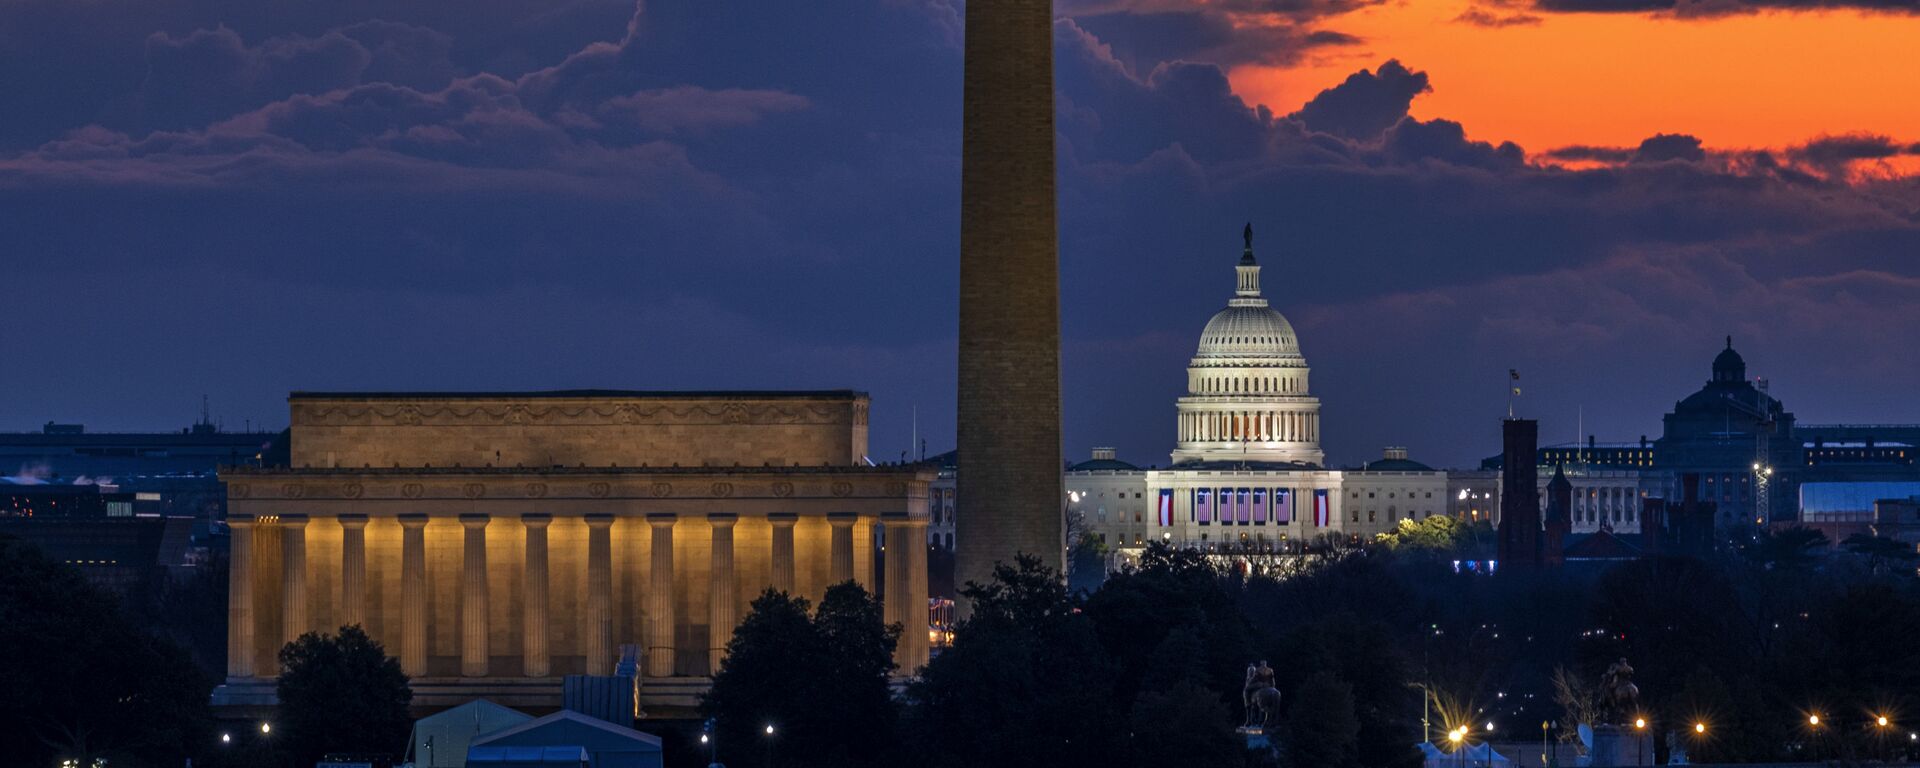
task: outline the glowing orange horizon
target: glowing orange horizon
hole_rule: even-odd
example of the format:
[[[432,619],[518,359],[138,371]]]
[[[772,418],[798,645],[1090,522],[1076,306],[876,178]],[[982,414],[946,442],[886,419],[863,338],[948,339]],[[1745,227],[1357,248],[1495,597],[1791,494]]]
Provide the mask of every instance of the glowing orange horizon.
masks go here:
[[[1324,21],[1321,27],[1363,37],[1361,46],[1318,49],[1295,66],[1239,66],[1228,73],[1234,90],[1248,101],[1285,115],[1354,72],[1394,59],[1430,76],[1433,90],[1416,98],[1412,113],[1423,120],[1442,117],[1462,123],[1472,139],[1516,142],[1532,154],[1567,145],[1633,146],[1655,133],[1688,133],[1715,149],[1786,147],[1825,135],[1872,132],[1911,142],[1920,131],[1920,100],[1912,98],[1912,84],[1920,81],[1920,58],[1910,54],[1920,37],[1920,17],[1841,11],[1779,13],[1691,20],[1632,14],[1539,14],[1540,23],[1487,29],[1454,21],[1471,3],[1467,0],[1425,0],[1371,7]]]

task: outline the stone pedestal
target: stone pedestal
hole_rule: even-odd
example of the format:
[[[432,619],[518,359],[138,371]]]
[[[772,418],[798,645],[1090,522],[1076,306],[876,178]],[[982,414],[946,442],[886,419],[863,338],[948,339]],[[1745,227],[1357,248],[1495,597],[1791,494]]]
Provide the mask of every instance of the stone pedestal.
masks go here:
[[[1592,728],[1593,740],[1590,751],[1590,768],[1617,768],[1625,766],[1650,766],[1654,764],[1654,745],[1649,731],[1626,726],[1603,725]]]

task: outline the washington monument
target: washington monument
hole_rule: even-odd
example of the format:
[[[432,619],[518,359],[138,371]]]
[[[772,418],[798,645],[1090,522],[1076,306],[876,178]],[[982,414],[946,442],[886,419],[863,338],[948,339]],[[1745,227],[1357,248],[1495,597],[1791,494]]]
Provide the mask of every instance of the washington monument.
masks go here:
[[[968,0],[965,13],[964,90],[957,449],[956,583],[990,581],[993,565],[1025,552],[1058,570],[1064,560],[1054,119],[1050,0]]]

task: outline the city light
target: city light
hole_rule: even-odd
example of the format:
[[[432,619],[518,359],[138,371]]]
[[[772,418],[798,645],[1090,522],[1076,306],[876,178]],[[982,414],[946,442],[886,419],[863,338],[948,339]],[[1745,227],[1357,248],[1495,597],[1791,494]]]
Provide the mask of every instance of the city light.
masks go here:
[[[767,724],[764,729],[765,733],[770,736],[775,733],[775,727],[771,724]]]
[[[701,734],[699,739],[700,743],[705,744],[709,743],[709,735],[705,733]]]
[[[1646,726],[1646,720],[1643,718],[1636,718],[1634,725],[1636,729],[1644,729]]]
[[[267,734],[271,732],[271,727],[270,723],[266,722],[261,722],[260,729],[263,734]]]
[[[230,743],[232,739],[231,734],[227,733],[221,733],[220,739],[223,744]]]
[[[1698,722],[1694,724],[1694,730],[1696,734],[1704,734],[1706,731],[1706,724]]]
[[[1808,722],[1811,726],[1818,727],[1821,723],[1821,718],[1816,713],[1808,716]]]
[[[1885,727],[1889,725],[1889,720],[1884,714],[1876,717],[1876,724],[1881,727]]]

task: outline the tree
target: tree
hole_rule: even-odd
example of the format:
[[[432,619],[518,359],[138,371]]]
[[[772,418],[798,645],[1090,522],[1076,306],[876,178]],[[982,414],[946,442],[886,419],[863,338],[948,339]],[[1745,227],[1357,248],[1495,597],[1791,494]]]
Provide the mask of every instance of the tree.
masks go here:
[[[1411,518],[1401,520],[1393,530],[1376,536],[1376,542],[1391,551],[1433,554],[1453,554],[1464,549],[1468,532],[1467,525],[1456,518],[1446,515],[1432,515],[1417,521]]]
[[[300,764],[310,764],[327,752],[358,752],[403,754],[412,724],[408,709],[412,696],[408,678],[396,661],[358,625],[342,626],[336,635],[309,631],[281,648],[278,655],[280,671],[276,689],[280,705],[276,734],[285,733],[285,750]]]
[[[1875,573],[1900,572],[1913,575],[1913,565],[1920,555],[1912,546],[1894,539],[1857,532],[1844,540],[1842,546],[1849,552],[1866,559],[1869,570]]]
[[[1207,679],[1201,664],[1203,646],[1198,634],[1183,626],[1170,632],[1153,654],[1160,662],[1147,672],[1140,693],[1134,698],[1129,718],[1132,737],[1131,764],[1145,768],[1176,765],[1194,768],[1242,766],[1246,758],[1244,742],[1230,725],[1235,720],[1219,694],[1202,684]]]
[[[1284,755],[1286,764],[1295,768],[1350,768],[1358,765],[1358,741],[1360,725],[1354,711],[1354,700],[1352,688],[1324,670],[1312,674],[1295,690],[1285,725]]]
[[[1760,529],[1742,551],[1751,560],[1767,569],[1799,570],[1810,567],[1818,556],[1819,551],[1828,545],[1829,541],[1824,533],[1817,529],[1800,526],[1795,526],[1780,530]]]
[[[177,766],[212,743],[212,725],[207,702],[212,686],[181,648],[137,629],[113,598],[87,583],[75,570],[47,559],[36,547],[0,536],[0,661],[0,733],[7,764],[52,765],[69,758],[85,766],[100,758],[115,766]]]
[[[1138,564],[1113,573],[1103,587],[1086,599],[1084,610],[1092,620],[1101,642],[1120,665],[1116,695],[1127,701],[1138,691],[1142,676],[1167,663],[1166,657],[1156,651],[1176,630],[1184,629],[1197,637],[1193,682],[1214,692],[1219,700],[1238,702],[1246,665],[1255,659],[1251,627],[1229,589],[1229,580],[1201,552],[1154,542],[1142,552]]]
[[[1123,722],[1124,710],[1113,694],[1114,666],[1096,638],[1093,626],[1066,589],[1059,573],[1022,554],[1013,565],[999,564],[988,584],[970,583],[961,592],[972,604],[972,614],[956,626],[954,645],[932,661],[908,691],[915,747],[924,751],[922,762],[938,765],[988,765],[1111,766],[1124,756],[1113,725]]]
[[[706,714],[715,718],[720,750],[729,765],[761,765],[777,748],[781,765],[881,765],[895,762],[897,709],[887,679],[895,667],[892,658],[902,628],[882,623],[880,604],[862,586],[850,581],[830,587],[815,611],[806,599],[769,589],[756,599],[728,644],[726,656],[702,705]],[[770,724],[776,728],[770,743],[764,729]]]

